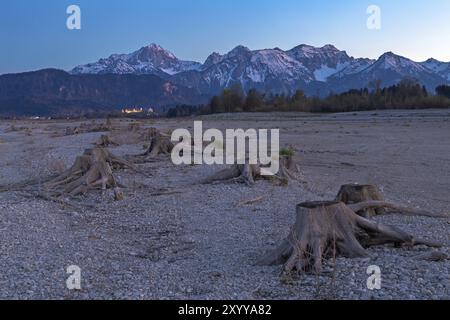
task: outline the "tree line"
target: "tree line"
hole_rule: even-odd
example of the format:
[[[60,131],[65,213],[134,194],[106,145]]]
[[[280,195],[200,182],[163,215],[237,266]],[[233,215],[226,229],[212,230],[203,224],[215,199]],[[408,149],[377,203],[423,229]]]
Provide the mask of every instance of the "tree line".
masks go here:
[[[306,96],[302,90],[297,90],[293,95],[261,93],[253,88],[246,93],[238,84],[224,90],[219,94],[213,97],[207,105],[195,108],[191,106],[180,106],[169,111],[171,117],[199,114],[206,114],[240,112],[296,111],[301,112],[348,112],[390,109],[448,108],[450,108],[450,86],[443,85],[436,88],[436,94],[430,94],[425,87],[413,80],[406,79],[393,86],[381,88],[380,82],[375,82],[368,88],[353,90],[338,94],[331,94],[323,98]]]

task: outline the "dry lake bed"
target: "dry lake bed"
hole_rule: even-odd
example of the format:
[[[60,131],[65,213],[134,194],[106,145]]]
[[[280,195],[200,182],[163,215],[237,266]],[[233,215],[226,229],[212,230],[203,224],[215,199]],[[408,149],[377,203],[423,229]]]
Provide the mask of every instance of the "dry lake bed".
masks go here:
[[[218,167],[203,165],[174,166],[167,156],[137,166],[142,174],[120,169],[115,175],[125,187],[123,201],[114,201],[112,191],[94,191],[73,200],[79,206],[69,206],[37,197],[25,189],[0,192],[0,299],[450,299],[450,260],[436,262],[422,261],[416,257],[433,250],[424,246],[406,247],[381,246],[368,249],[369,257],[353,259],[337,258],[332,272],[316,275],[302,275],[288,279],[280,276],[282,266],[266,267],[256,266],[255,262],[287,236],[295,220],[295,207],[300,202],[334,199],[341,185],[350,183],[375,184],[389,201],[434,212],[450,212],[450,110],[415,110],[411,111],[384,111],[338,114],[268,113],[248,114],[228,114],[191,118],[146,120],[112,119],[114,129],[107,134],[120,145],[109,148],[112,153],[124,157],[140,154],[148,141],[140,139],[139,130],[129,130],[133,122],[141,122],[140,129],[155,127],[162,131],[184,128],[192,130],[194,120],[203,120],[204,128],[279,128],[281,145],[294,147],[303,180],[283,187],[268,181],[259,181],[252,187],[237,183],[203,185],[198,182],[216,171]],[[76,157],[92,146],[104,132],[89,132],[66,136],[67,128],[78,127],[81,121],[0,121],[0,187],[30,180],[40,181],[71,166]],[[388,214],[375,218],[428,240],[439,241],[446,245],[438,251],[450,256],[450,224],[449,220]],[[69,290],[66,285],[67,269],[72,264],[81,269],[81,290]],[[381,271],[381,290],[370,290],[367,285],[368,266],[378,266]]]

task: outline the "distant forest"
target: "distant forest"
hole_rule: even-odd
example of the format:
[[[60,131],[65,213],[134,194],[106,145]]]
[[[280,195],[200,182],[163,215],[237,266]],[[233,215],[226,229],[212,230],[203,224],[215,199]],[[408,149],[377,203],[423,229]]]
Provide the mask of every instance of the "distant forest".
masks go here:
[[[239,84],[225,90],[212,98],[208,105],[199,107],[183,105],[168,110],[168,117],[179,117],[197,114],[206,114],[240,112],[266,112],[275,111],[322,112],[326,113],[363,111],[389,109],[411,109],[434,108],[450,108],[450,86],[443,85],[436,88],[435,94],[430,94],[425,87],[413,80],[403,80],[399,84],[384,88],[380,88],[380,82],[374,83],[372,89],[351,90],[340,94],[332,94],[324,98],[306,96],[303,91],[299,90],[291,96],[285,95],[264,94],[253,89],[245,93]]]

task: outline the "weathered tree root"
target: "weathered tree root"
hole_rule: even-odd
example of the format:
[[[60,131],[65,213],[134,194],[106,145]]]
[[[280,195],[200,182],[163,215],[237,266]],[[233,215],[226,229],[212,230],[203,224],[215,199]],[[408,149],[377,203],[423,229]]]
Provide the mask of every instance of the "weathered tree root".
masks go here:
[[[449,215],[442,213],[433,213],[423,210],[406,207],[391,203],[385,201],[383,196],[376,186],[370,185],[360,185],[352,184],[342,186],[336,198],[336,201],[340,201],[346,204],[351,208],[359,215],[368,218],[378,215],[382,215],[388,213],[388,211],[413,216],[423,216],[437,218],[448,218]]]
[[[299,272],[308,271],[320,273],[322,269],[324,261],[332,256],[341,255],[348,258],[364,257],[368,255],[364,247],[391,243],[397,245],[414,245],[423,244],[438,245],[419,240],[405,232],[394,227],[383,224],[358,216],[350,207],[339,201],[329,202],[306,202],[298,205],[296,221],[289,235],[277,249],[263,257],[257,264],[262,265],[273,265],[284,264],[284,272],[289,273],[295,270]]]
[[[102,148],[86,149],[84,154],[76,159],[74,164],[71,168],[54,179],[44,184],[45,193],[50,197],[60,196],[64,195],[75,196],[82,194],[86,194],[89,190],[96,189],[100,189],[105,190],[110,188],[114,189],[115,199],[119,200],[123,199],[123,194],[121,190],[121,186],[117,181],[113,173],[113,168],[123,167],[127,167],[135,170],[134,166],[126,161],[111,154],[107,149]]]

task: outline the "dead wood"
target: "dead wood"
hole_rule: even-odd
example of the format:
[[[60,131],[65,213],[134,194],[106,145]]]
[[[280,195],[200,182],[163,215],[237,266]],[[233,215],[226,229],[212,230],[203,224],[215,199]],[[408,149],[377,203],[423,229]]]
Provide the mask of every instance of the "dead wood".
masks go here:
[[[181,190],[173,190],[164,188],[160,188],[160,189],[154,191],[150,193],[150,196],[158,197],[159,196],[166,196],[168,195],[181,194],[185,192]]]
[[[254,199],[246,200],[240,202],[236,204],[236,207],[239,207],[247,205],[251,205],[263,201],[265,197],[261,196]]]
[[[310,202],[299,204],[297,208],[296,221],[289,235],[278,248],[265,256],[259,261],[259,265],[273,265],[284,264],[284,272],[289,273],[295,270],[299,272],[308,271],[321,272],[324,261],[328,258],[339,255],[349,258],[363,257],[367,256],[366,247],[385,244],[408,245],[424,244],[413,236],[395,227],[376,222],[357,215],[350,207],[339,201],[329,202]]]
[[[433,252],[428,252],[415,257],[416,260],[428,261],[433,262],[439,262],[447,260],[449,260],[450,258],[448,255],[442,252],[436,251],[431,251]]]

